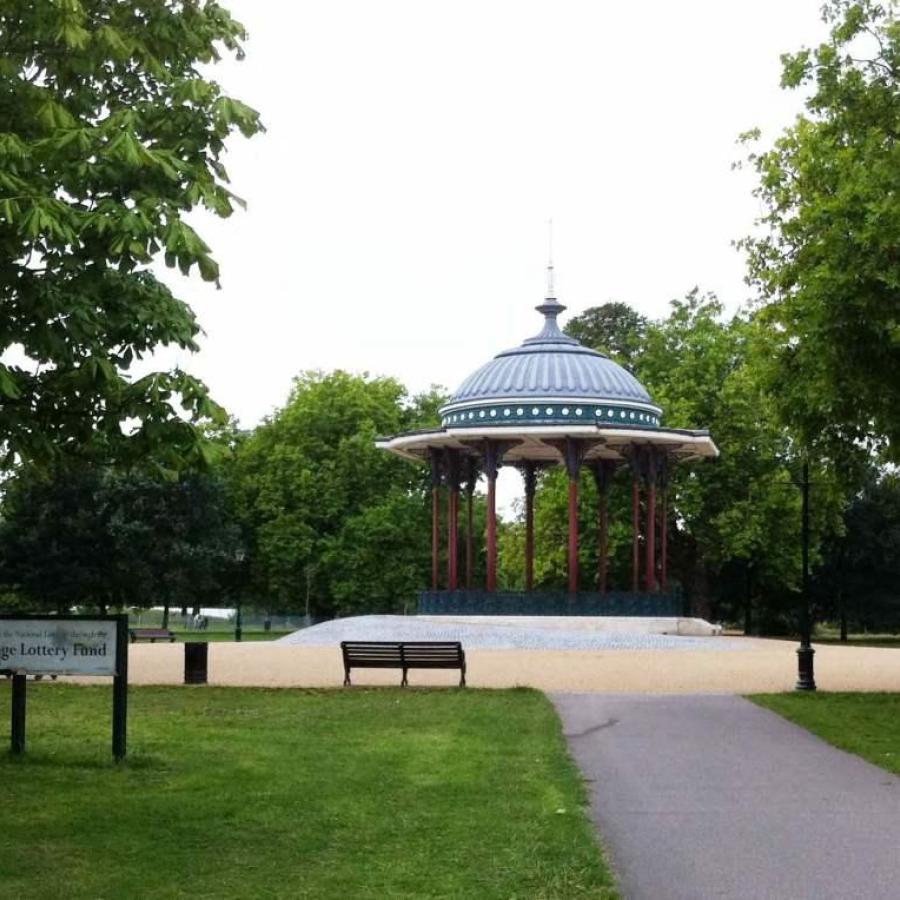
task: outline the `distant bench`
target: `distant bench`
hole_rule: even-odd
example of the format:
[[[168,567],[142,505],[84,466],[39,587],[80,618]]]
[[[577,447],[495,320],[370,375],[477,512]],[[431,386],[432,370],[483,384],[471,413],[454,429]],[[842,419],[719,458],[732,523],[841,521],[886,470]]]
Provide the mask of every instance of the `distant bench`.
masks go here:
[[[156,642],[158,640],[167,640],[171,642],[175,642],[176,638],[175,634],[167,628],[131,628],[129,634],[131,643],[142,641]]]
[[[465,655],[460,642],[435,642],[343,641],[341,645],[345,673],[344,686],[350,686],[350,673],[352,668],[402,668],[401,686],[408,686],[407,674],[409,669],[460,669],[460,687],[466,687],[466,668]]]

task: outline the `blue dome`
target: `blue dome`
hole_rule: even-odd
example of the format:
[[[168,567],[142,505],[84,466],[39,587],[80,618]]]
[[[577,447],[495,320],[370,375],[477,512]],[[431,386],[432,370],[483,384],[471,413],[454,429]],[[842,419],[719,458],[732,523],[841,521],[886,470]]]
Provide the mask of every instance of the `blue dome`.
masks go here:
[[[544,326],[540,334],[526,340],[518,347],[501,353],[466,378],[441,411],[444,426],[457,426],[495,424],[572,422],[579,419],[585,424],[658,426],[661,410],[654,405],[647,391],[633,375],[602,353],[589,349],[559,329],[555,316],[565,308],[552,297],[536,308],[546,316]]]

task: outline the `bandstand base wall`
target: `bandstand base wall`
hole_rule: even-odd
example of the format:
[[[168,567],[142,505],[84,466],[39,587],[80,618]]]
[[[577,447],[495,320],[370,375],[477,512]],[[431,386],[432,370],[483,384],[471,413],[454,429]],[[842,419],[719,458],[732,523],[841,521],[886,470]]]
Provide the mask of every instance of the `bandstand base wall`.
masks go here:
[[[506,616],[570,616],[677,617],[685,615],[682,597],[674,593],[650,593],[623,591],[619,592],[580,592],[573,594],[562,592],[517,592],[465,590],[450,591],[423,591],[418,594],[418,615]]]

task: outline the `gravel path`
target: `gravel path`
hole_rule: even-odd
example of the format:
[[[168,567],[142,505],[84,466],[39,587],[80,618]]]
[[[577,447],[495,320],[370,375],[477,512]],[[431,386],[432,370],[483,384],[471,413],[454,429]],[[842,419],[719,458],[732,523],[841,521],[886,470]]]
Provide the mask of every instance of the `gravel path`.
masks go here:
[[[796,643],[746,638],[665,638],[674,649],[627,649],[620,644],[602,649],[496,649],[474,646],[464,637],[470,687],[503,688],[524,685],[548,691],[654,694],[743,693],[792,690],[797,671]],[[216,685],[275,687],[339,688],[344,677],[337,634],[327,645],[283,642],[212,643],[209,649],[209,681]],[[816,680],[821,690],[900,691],[900,649],[816,646]],[[129,646],[129,681],[134,684],[182,684],[184,669],[184,644],[141,643]],[[398,685],[401,673],[388,670],[358,670],[353,683],[360,685]],[[411,684],[450,686],[458,681],[458,672],[425,670],[411,673]],[[494,643],[503,637],[495,634]]]
[[[571,750],[590,786],[591,810],[627,900],[695,900],[714,897],[726,900],[878,900],[898,897],[900,874],[897,829],[900,818],[900,779],[831,746],[771,712],[738,697],[707,696],[653,697],[559,694],[552,697],[560,713]]]
[[[342,640],[461,641],[466,649],[529,650],[671,650],[722,651],[745,650],[748,645],[744,641],[718,637],[696,637],[591,631],[581,628],[524,627],[510,624],[477,624],[461,622],[437,622],[402,616],[370,615],[328,621],[281,638],[277,643],[304,646],[337,646]]]

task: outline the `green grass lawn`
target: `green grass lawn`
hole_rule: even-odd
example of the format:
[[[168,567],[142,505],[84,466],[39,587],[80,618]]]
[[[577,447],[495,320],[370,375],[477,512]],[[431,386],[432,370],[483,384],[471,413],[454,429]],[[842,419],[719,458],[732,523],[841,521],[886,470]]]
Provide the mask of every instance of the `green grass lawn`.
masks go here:
[[[750,696],[751,700],[786,717],[838,747],[856,754],[889,771],[900,775],[900,693],[782,693]]]
[[[817,634],[813,639],[813,643],[830,644],[841,646],[864,646],[894,648],[900,648],[900,636],[896,635],[862,634],[856,634],[848,635],[848,641],[841,641],[839,635],[827,633],[821,635]]]
[[[28,683],[28,754],[18,759],[0,753],[0,894],[12,898],[339,898],[614,898],[612,882],[584,812],[584,786],[567,754],[556,714],[544,695],[531,691],[357,689],[342,691],[137,687],[130,690],[128,762],[117,767],[110,758],[111,688]],[[9,685],[0,683],[0,738],[8,747]]]
[[[217,616],[207,616],[208,625],[206,629],[199,630],[187,627],[190,619],[181,616],[179,609],[175,608],[170,611],[168,628],[175,634],[178,642],[198,641],[209,642],[225,642],[234,640],[235,628],[234,620]],[[283,619],[279,621],[278,627],[272,627],[270,631],[265,631],[261,620],[258,616],[245,619],[242,629],[242,641],[263,641],[274,640],[295,632],[298,628],[286,626]],[[145,609],[130,616],[129,627],[161,627],[163,614],[162,609]]]

